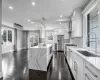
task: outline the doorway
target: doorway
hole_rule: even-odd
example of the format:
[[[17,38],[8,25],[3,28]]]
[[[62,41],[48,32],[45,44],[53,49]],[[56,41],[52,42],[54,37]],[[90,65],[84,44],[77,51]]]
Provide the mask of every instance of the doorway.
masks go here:
[[[64,51],[64,35],[57,35],[57,51]]]

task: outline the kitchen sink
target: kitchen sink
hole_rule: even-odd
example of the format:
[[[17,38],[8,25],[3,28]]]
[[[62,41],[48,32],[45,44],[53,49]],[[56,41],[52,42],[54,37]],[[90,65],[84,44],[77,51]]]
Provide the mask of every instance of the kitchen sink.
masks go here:
[[[85,56],[90,57],[100,57],[100,55],[91,53],[91,52],[79,50],[77,50],[78,52]]]

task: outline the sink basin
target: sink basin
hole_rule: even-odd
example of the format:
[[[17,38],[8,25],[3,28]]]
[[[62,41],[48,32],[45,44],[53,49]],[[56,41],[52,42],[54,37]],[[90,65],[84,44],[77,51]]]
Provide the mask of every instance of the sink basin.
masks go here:
[[[91,53],[87,51],[77,50],[78,52],[85,56],[90,57],[100,57],[100,55],[94,54]]]

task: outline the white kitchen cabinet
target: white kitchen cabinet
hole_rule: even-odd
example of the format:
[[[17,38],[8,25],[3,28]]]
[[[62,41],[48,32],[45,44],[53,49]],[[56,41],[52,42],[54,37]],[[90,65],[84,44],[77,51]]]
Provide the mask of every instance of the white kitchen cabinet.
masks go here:
[[[73,61],[72,66],[73,64],[72,70],[75,80],[85,80],[82,78],[84,78],[83,74],[85,73],[83,73],[84,71],[83,67],[84,69],[84,62],[83,58],[81,58],[78,54],[73,51],[73,56],[72,54]]]
[[[68,63],[70,59],[70,50],[71,49],[67,48],[67,55],[66,55],[67,57]]]
[[[96,68],[92,66],[92,65],[85,61],[84,72],[84,80],[100,80],[100,73],[97,69],[96,71]]]
[[[66,54],[68,54],[68,59],[67,59],[71,70],[73,75],[75,79],[76,80],[84,80],[84,75],[83,77],[84,73],[84,62],[83,58],[81,58],[78,54],[77,56],[77,52],[76,54],[73,50],[69,49],[68,51],[70,52]]]
[[[72,38],[75,37],[82,37],[82,9],[80,8],[78,8],[74,10],[72,18],[72,31],[70,32],[72,32],[71,36]]]
[[[70,49],[69,48],[68,58],[69,59],[67,59],[71,70],[73,75],[75,79],[76,80],[84,80],[84,75],[83,77],[84,73],[84,62],[83,58],[80,57],[77,53]]]
[[[76,80],[100,80],[100,72],[97,68],[96,70],[96,67],[92,65],[92,64],[85,60],[85,58],[83,58],[83,57],[79,55],[80,54],[75,51],[74,51],[73,47],[72,49],[70,48],[68,48],[68,52],[70,53],[67,53],[67,58],[69,59],[67,59],[72,73],[75,79]]]
[[[73,53],[72,50],[69,49],[68,58],[68,62],[71,70],[72,72],[72,70],[73,64],[72,66],[73,62],[73,56],[72,58]]]

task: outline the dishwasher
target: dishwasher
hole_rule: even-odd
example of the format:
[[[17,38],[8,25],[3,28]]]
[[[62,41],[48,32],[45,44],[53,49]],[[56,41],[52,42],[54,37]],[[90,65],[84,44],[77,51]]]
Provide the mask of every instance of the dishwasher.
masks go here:
[[[65,48],[64,53],[64,54],[67,59],[68,60],[69,60],[70,54],[70,49],[69,49],[66,47],[72,46],[76,46],[77,48],[77,45],[69,43],[65,43],[64,50]]]

